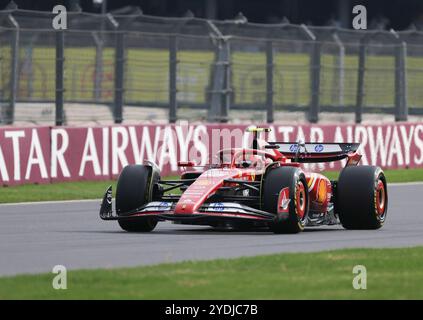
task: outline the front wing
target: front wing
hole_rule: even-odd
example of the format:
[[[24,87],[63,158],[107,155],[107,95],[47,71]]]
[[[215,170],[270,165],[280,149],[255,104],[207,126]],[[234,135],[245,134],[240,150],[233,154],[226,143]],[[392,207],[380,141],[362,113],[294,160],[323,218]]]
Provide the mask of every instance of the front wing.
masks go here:
[[[115,220],[155,218],[162,221],[166,220],[184,223],[205,224],[228,221],[229,222],[239,221],[248,222],[272,222],[275,218],[274,214],[270,213],[237,203],[233,202],[220,202],[206,203],[199,208],[198,212],[191,214],[174,214],[174,208],[177,202],[163,201],[154,201],[140,207],[129,212],[121,213],[118,215],[114,214],[112,207],[112,187],[110,186],[104,195],[100,210],[100,218],[103,220]]]

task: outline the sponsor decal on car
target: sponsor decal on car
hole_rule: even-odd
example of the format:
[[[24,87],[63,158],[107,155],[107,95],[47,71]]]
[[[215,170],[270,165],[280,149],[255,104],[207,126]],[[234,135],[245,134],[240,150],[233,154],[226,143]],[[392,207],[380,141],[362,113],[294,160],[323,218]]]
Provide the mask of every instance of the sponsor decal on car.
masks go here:
[[[228,175],[228,171],[229,172],[232,170],[230,169],[223,168],[221,169],[214,169],[208,170],[205,174],[205,176],[210,177],[222,177]]]
[[[217,211],[219,212],[224,211],[225,207],[223,203],[219,202],[215,202],[217,203],[211,203],[209,207],[209,210],[212,211]]]
[[[308,188],[309,190],[313,190],[318,183],[319,183],[320,179],[319,175],[315,174],[316,173],[311,173],[307,181]]]
[[[150,211],[167,211],[171,210],[173,202],[150,202],[145,208],[141,210],[141,212]]]
[[[159,205],[159,207],[165,209],[165,210],[169,210],[171,208],[171,204],[173,203],[169,202],[161,202]]]
[[[202,196],[203,194],[202,192],[198,192],[190,191],[191,192],[187,192],[183,195],[190,196]]]
[[[109,205],[113,204],[112,203],[112,199],[113,195],[112,194],[112,189],[108,189],[107,192],[106,200]]]
[[[203,186],[210,185],[212,182],[208,179],[203,179],[199,178],[199,179],[196,180],[198,181],[195,181],[196,186]]]
[[[321,179],[318,186],[317,201],[320,203],[324,203],[327,199],[328,196],[327,189],[326,181],[322,179]]]
[[[217,202],[215,203],[210,203],[208,207],[204,210],[207,212],[220,212],[218,213],[228,212],[232,213],[237,212],[242,212],[246,211],[244,210],[242,205],[238,203],[231,203],[227,202],[223,203],[221,202]]]
[[[318,153],[322,152],[324,150],[324,146],[321,144],[317,144],[314,148],[314,150]]]
[[[299,145],[297,144],[292,144],[291,146],[290,144],[289,150],[292,152],[297,152],[299,148]]]

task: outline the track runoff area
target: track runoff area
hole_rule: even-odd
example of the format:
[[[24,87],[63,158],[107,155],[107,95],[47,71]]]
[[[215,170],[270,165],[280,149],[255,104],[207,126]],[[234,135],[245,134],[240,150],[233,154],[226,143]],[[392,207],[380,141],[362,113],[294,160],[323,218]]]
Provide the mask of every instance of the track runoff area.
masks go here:
[[[423,191],[423,183],[389,184],[389,209],[386,224],[377,231],[344,230],[341,226],[333,226],[306,228],[304,232],[296,235],[276,235],[267,230],[257,230],[245,232],[215,229],[203,226],[186,226],[160,222],[152,233],[128,233],[121,230],[116,222],[103,223],[98,216],[99,200],[95,200],[9,204],[0,205],[0,253],[3,258],[0,263],[0,276],[8,276],[26,273],[37,273],[50,272],[55,265],[62,264],[70,270],[93,268],[109,268],[159,264],[191,260],[205,260],[221,258],[230,258],[287,252],[311,252],[345,248],[372,248],[407,247],[423,245],[423,218],[420,213],[421,202],[419,198]]]

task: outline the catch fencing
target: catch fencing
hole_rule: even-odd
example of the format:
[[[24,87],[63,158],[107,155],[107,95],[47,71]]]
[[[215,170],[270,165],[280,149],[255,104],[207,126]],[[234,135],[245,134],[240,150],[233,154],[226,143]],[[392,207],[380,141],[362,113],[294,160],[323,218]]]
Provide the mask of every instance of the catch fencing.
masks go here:
[[[423,32],[413,31],[351,30],[328,27],[315,27],[285,23],[277,24],[261,24],[249,23],[242,17],[226,21],[212,21],[193,17],[167,18],[147,16],[140,12],[132,15],[91,14],[80,12],[67,12],[67,30],[55,30],[52,26],[54,13],[17,10],[0,11],[0,124],[11,124],[23,121],[52,125],[62,125],[77,121],[112,121],[116,123],[139,119],[151,110],[162,109],[165,119],[172,123],[179,119],[204,120],[211,122],[226,122],[235,120],[245,112],[262,112],[264,121],[273,122],[278,111],[305,111],[308,121],[317,123],[321,112],[354,113],[356,123],[361,123],[363,113],[393,114],[396,121],[406,121],[409,115],[423,115]]]

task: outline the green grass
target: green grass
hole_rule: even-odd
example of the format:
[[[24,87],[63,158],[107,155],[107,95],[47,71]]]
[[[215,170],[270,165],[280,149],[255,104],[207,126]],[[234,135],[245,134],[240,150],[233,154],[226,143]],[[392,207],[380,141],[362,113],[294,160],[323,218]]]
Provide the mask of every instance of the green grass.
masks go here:
[[[107,187],[112,184],[115,190],[116,182],[114,181],[79,181],[77,182],[70,182],[38,185],[34,184],[21,185],[19,186],[0,187],[0,203],[28,202],[41,201],[74,200],[89,199],[98,199],[102,197]]]
[[[384,170],[388,183],[409,182],[419,182],[423,181],[423,168],[417,168],[415,169],[408,169],[388,170]],[[339,171],[330,171],[332,172],[327,172],[323,173],[330,179],[334,179],[335,181],[338,177],[339,173]]]
[[[32,202],[37,201],[79,200],[82,199],[100,199],[109,185],[113,185],[114,192],[116,189],[116,181],[80,181],[78,182],[72,182],[38,185],[25,185],[9,187],[0,187],[0,203]],[[423,169],[417,169],[385,170],[388,182],[408,182],[423,181]],[[331,179],[337,179],[339,172],[324,172]],[[172,179],[177,177],[168,177]]]
[[[132,268],[68,271],[67,290],[53,290],[51,283],[55,274],[27,275],[0,278],[0,299],[423,299],[423,247],[397,249],[348,249],[315,253],[280,254],[254,257],[196,262],[191,261],[173,264],[165,264]],[[352,284],[354,275],[352,271],[355,265],[364,265],[367,270],[367,290],[354,290]]]

